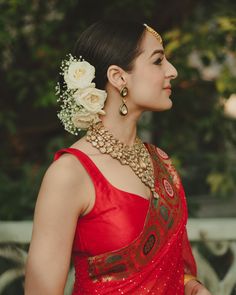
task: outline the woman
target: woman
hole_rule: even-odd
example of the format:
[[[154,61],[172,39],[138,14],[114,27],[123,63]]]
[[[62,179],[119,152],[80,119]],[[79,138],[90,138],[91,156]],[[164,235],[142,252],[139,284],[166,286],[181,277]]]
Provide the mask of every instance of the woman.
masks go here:
[[[172,108],[171,93],[171,80],[177,78],[177,71],[166,59],[160,35],[147,25],[128,22],[110,22],[102,21],[94,24],[84,31],[77,42],[74,56],[70,55],[62,64],[61,73],[63,80],[57,91],[61,105],[59,116],[67,131],[77,135],[78,130],[89,128],[87,134],[76,142],[69,148],[57,152],[55,160],[45,174],[36,204],[32,239],[29,251],[26,271],[25,294],[62,295],[66,281],[72,255],[76,273],[73,294],[111,294],[206,295],[210,294],[196,278],[196,268],[186,232],[187,210],[183,187],[178,175],[166,153],[150,144],[144,144],[137,136],[137,122],[144,111],[163,111]]]

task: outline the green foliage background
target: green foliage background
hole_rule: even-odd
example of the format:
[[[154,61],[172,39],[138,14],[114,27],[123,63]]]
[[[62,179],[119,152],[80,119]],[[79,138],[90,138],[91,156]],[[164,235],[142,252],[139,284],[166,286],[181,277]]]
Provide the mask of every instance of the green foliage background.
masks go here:
[[[65,133],[56,116],[57,109],[54,89],[61,60],[73,47],[79,33],[91,23],[103,17],[112,18],[133,19],[148,23],[157,29],[164,37],[166,53],[171,62],[177,67],[179,75],[174,84],[174,105],[171,111],[153,114],[152,125],[147,127],[152,130],[152,142],[158,145],[171,155],[183,179],[187,195],[194,197],[206,195],[216,198],[225,198],[229,203],[235,195],[236,189],[236,131],[236,120],[225,116],[222,97],[226,99],[236,92],[236,51],[236,6],[234,0],[206,1],[160,1],[150,0],[80,1],[68,0],[32,1],[0,0],[0,86],[1,90],[0,109],[0,142],[1,146],[0,153],[1,164],[0,179],[0,220],[14,220],[31,219],[39,187],[43,174],[50,163],[56,150],[71,144],[76,138]],[[203,73],[204,68],[216,65],[221,65],[211,77],[206,78]],[[191,54],[197,55],[203,68],[191,65],[189,58]],[[189,211],[194,214],[194,210]]]

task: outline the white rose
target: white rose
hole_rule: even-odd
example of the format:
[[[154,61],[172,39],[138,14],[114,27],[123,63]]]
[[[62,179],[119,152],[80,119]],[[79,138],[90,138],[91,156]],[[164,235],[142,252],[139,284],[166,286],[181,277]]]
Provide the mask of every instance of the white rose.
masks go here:
[[[74,95],[75,100],[78,105],[82,105],[88,112],[93,113],[105,114],[105,111],[102,110],[103,106],[104,108],[104,103],[106,99],[107,95],[106,91],[102,90],[93,87],[89,87],[84,89],[76,91]]]
[[[88,87],[91,83],[95,76],[95,69],[92,65],[85,61],[71,61],[67,71],[64,74],[64,79],[69,89],[84,88]]]
[[[86,112],[82,111],[77,113],[72,117],[72,121],[75,126],[76,127],[82,129],[87,129],[91,123],[96,123],[100,121],[102,121],[101,120],[97,114],[92,114],[88,112]]]

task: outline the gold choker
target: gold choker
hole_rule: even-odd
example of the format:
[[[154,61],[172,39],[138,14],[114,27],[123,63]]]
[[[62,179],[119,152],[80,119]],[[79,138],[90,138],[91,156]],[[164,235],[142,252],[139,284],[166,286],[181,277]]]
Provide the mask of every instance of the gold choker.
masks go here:
[[[86,140],[91,143],[93,147],[97,148],[100,152],[104,154],[108,154],[115,159],[119,160],[122,165],[127,165],[131,167],[131,168],[144,184],[149,187],[154,197],[158,199],[159,197],[155,190],[154,172],[149,152],[141,140],[137,137],[136,137],[134,145],[130,147],[117,139],[105,128],[101,122],[89,126],[86,136]]]

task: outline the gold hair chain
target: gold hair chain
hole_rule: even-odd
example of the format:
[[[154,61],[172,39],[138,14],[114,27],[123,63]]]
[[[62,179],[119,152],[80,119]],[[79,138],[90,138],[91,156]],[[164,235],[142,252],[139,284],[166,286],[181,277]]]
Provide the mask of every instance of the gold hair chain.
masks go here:
[[[149,31],[156,39],[157,37],[158,42],[159,41],[162,45],[163,43],[161,36],[152,28],[146,24],[144,24],[145,27],[147,31]]]

